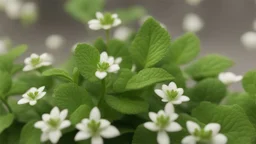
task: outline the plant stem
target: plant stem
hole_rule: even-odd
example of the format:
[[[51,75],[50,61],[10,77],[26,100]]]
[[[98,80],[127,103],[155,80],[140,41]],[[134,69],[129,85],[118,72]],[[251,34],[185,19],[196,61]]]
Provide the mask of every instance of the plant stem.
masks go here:
[[[107,50],[107,49],[110,39],[110,29],[106,30],[105,29],[106,41],[107,47],[106,48],[106,52]]]
[[[104,79],[101,81],[102,85],[102,93],[98,103],[98,105],[101,103],[104,98],[106,90],[106,86],[105,82],[106,84],[105,79]]]
[[[6,107],[10,114],[11,112],[12,114],[12,110],[6,100],[0,96],[0,99],[2,102]]]

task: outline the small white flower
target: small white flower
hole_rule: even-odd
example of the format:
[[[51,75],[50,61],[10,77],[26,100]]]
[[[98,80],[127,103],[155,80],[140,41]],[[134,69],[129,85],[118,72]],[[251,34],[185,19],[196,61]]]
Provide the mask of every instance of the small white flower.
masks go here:
[[[5,12],[10,19],[18,19],[20,16],[21,8],[22,4],[20,0],[7,0],[5,7]]]
[[[235,75],[234,73],[230,72],[223,72],[225,73],[220,73],[218,77],[218,79],[222,82],[227,85],[237,82],[241,81],[243,78],[243,76],[239,75]]]
[[[190,5],[195,6],[199,5],[202,1],[203,0],[186,0],[186,3]]]
[[[107,56],[109,55],[105,52],[102,52],[100,56],[100,61],[97,66],[98,67],[96,73],[95,72],[96,77],[98,77],[100,79],[104,79],[107,75],[109,73],[116,73],[118,72],[120,68],[119,65],[122,61],[122,59],[123,58],[119,57],[115,59],[115,58],[111,56]]]
[[[161,97],[163,102],[169,102],[173,104],[181,104],[182,102],[186,102],[190,100],[189,97],[183,95],[184,91],[182,88],[177,88],[177,86],[174,82],[170,82],[168,86],[164,84],[162,85],[162,89],[156,89],[154,90],[156,94],[160,97]]]
[[[191,135],[187,136],[182,140],[182,144],[195,144],[198,142],[208,144],[226,144],[228,140],[226,136],[220,133],[219,132],[221,128],[221,126],[217,123],[212,123],[208,124],[203,128],[200,127],[197,123],[190,121],[189,121],[186,123],[188,131]]]
[[[0,54],[6,54],[8,51],[8,49],[5,41],[4,40],[0,40]]]
[[[243,45],[244,45],[246,49],[251,50],[255,50],[256,48],[256,32],[250,31],[251,32],[247,32],[241,36],[241,41]]]
[[[36,101],[44,97],[46,93],[45,91],[44,93],[44,90],[45,86],[43,86],[39,88],[38,89],[34,87],[30,88],[26,93],[22,95],[23,98],[18,101],[18,103],[19,105],[29,103],[30,105],[34,105],[38,102]]]
[[[99,109],[96,107],[95,107],[91,110],[90,114],[89,119],[86,118],[81,121],[81,123],[76,124],[76,128],[80,131],[76,134],[75,139],[75,141],[79,141],[84,140],[91,138],[91,144],[103,144],[103,140],[102,137],[105,138],[113,138],[119,136],[120,134],[119,130],[115,127],[111,125],[109,121],[105,119],[101,119],[101,115]]]
[[[41,142],[45,142],[48,140],[50,140],[53,144],[57,143],[62,135],[61,130],[66,128],[70,126],[71,124],[72,123],[68,120],[65,120],[68,114],[68,110],[67,109],[60,111],[58,107],[54,107],[51,111],[50,114],[43,114],[42,117],[42,121],[39,121],[34,124],[34,127],[42,130],[41,138]]]
[[[157,113],[151,112],[149,112],[149,118],[153,121],[144,123],[144,127],[151,131],[158,132],[157,139],[158,144],[170,144],[169,136],[168,136],[167,132],[176,132],[181,130],[183,128],[175,121],[178,117],[178,114],[175,114],[173,105],[171,103],[167,103],[165,107],[165,111],[161,110]]]
[[[60,48],[64,45],[65,41],[65,38],[63,36],[56,34],[52,34],[54,35],[51,35],[46,38],[45,44],[47,48],[55,50]]]
[[[38,12],[38,8],[35,2],[26,2],[22,5],[21,10],[21,19],[25,22],[30,23],[36,21],[38,15],[37,10]]]
[[[121,20],[119,19],[117,14],[105,13],[104,16],[101,12],[97,12],[96,15],[96,17],[97,19],[90,20],[88,23],[89,24],[89,28],[93,30],[98,30],[102,29],[107,30],[113,27],[115,27],[121,24]]]
[[[196,14],[192,13],[187,14],[184,18],[183,23],[183,28],[185,31],[192,32],[198,32],[204,27],[204,23],[202,19]]]
[[[131,29],[127,27],[121,26],[123,27],[120,27],[115,30],[113,35],[115,35],[113,37],[120,40],[127,40],[132,33]]]
[[[23,71],[30,71],[44,66],[48,66],[51,65],[53,60],[51,55],[50,55],[46,53],[45,53],[41,55],[40,56],[36,54],[30,54],[32,55],[24,60],[25,66],[23,69]]]

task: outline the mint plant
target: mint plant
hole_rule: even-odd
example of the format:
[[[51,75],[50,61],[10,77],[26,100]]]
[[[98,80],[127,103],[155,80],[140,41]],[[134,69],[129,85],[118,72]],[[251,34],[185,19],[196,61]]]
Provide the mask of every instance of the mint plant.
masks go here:
[[[134,36],[124,41],[111,38],[111,30],[122,23],[122,18],[115,14],[97,12],[97,20],[89,21],[89,27],[94,30],[104,30],[106,35],[90,43],[78,43],[74,52],[64,65],[56,68],[52,64],[52,58],[46,53],[41,55],[33,54],[24,60],[24,64],[17,63],[16,59],[28,49],[25,45],[20,45],[10,50],[5,54],[0,55],[0,143],[9,144],[17,143],[24,144],[58,143],[63,144],[77,143],[82,144],[203,144],[254,144],[256,139],[256,117],[253,110],[256,109],[255,97],[256,93],[256,70],[250,71],[241,77],[227,71],[234,64],[232,60],[224,56],[213,54],[197,58],[200,51],[200,41],[194,33],[187,33],[176,39],[172,40],[168,31],[164,28],[152,17],[148,18]],[[229,88],[230,84],[241,81],[245,92],[232,92]],[[194,81],[194,85],[188,85],[188,81]]]

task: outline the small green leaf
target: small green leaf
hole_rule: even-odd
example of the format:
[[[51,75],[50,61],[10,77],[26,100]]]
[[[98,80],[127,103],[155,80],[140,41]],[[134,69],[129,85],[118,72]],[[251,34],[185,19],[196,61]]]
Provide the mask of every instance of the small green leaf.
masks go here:
[[[245,90],[247,92],[255,96],[256,96],[256,70],[252,70],[252,71],[247,72],[244,77],[242,81],[243,87]]]
[[[27,47],[27,45],[20,45],[10,50],[7,54],[7,56],[13,60],[14,60],[18,57],[21,56],[25,51],[26,53]]]
[[[126,90],[125,88],[126,88],[127,83],[134,74],[134,73],[130,71],[132,70],[127,69],[123,69],[122,71],[121,69],[119,76],[115,82],[114,82],[113,86],[113,90],[116,92],[122,92]]]
[[[173,80],[177,85],[179,87],[185,88],[186,86],[186,80],[184,76],[183,77],[183,72],[181,70],[177,65],[178,64],[168,63],[170,64],[166,64],[161,67],[166,70],[166,71],[175,77],[175,79]]]
[[[99,52],[101,52],[106,51],[107,47],[107,46],[102,38],[100,37],[101,38],[97,38],[94,42],[94,44],[93,44],[95,48],[97,48]]]
[[[21,95],[23,94],[29,89],[28,84],[22,81],[16,80],[17,81],[13,81],[12,84],[12,85],[9,91],[6,95],[8,98],[8,96]]]
[[[57,106],[62,109],[68,109],[70,114],[71,113],[73,112],[81,105],[86,104],[89,106],[93,106],[93,104],[91,98],[88,94],[86,90],[81,87],[77,86],[78,85],[71,83],[67,83],[69,84],[63,84],[58,87],[57,88],[54,93],[54,101],[56,105]]]
[[[115,10],[122,21],[122,23],[129,23],[133,21],[137,20],[144,16],[145,16],[146,12],[145,8],[140,6],[132,6],[134,7],[125,8],[124,10],[124,8],[117,10]]]
[[[173,76],[163,69],[159,68],[146,68],[148,69],[144,69],[134,76],[129,80],[126,86],[126,89],[133,90],[140,89],[154,84],[160,82],[173,80],[174,78]]]
[[[63,70],[59,69],[56,69],[55,68],[47,70],[42,73],[43,76],[57,76],[67,79],[69,81],[73,82],[72,76],[71,78],[69,74],[69,73]]]
[[[1,97],[5,97],[6,94],[10,89],[12,85],[12,80],[11,76],[8,72],[4,71],[0,71],[0,95]]]
[[[108,95],[104,97],[108,105],[114,109],[122,113],[127,114],[136,114],[144,112],[147,112],[149,107],[148,103],[144,100],[138,96],[132,96],[134,95],[127,96],[129,95],[114,96]]]
[[[175,40],[171,45],[169,49],[166,57],[165,58],[166,61],[169,62],[180,64],[185,64],[191,61],[192,60],[199,54],[200,50],[200,41],[196,35],[192,33],[188,33],[184,35]]]
[[[35,121],[32,121],[28,123],[22,128],[20,139],[21,137],[20,142],[20,144],[41,144],[40,140],[40,136],[41,134],[40,130],[35,128],[34,125]]]
[[[9,113],[9,114],[4,115],[0,116],[0,134],[7,128],[11,125],[14,119],[14,115]]]
[[[168,33],[165,29],[161,27],[159,23],[154,20],[153,18],[149,18],[143,25],[137,34],[135,38],[132,43],[132,45],[130,49],[133,59],[137,61],[141,66],[146,67],[150,67],[154,65],[160,61],[161,59],[165,57],[167,50],[167,49],[170,45],[170,37]]]
[[[217,79],[212,78],[208,78],[201,81],[196,85],[193,91],[193,95],[190,96],[191,100],[195,102],[209,101],[210,102],[216,103],[220,103],[222,99],[226,96],[227,89],[225,84],[224,84],[220,81]]]
[[[191,65],[186,68],[186,72],[193,78],[196,79],[201,79],[207,77],[214,77],[218,75],[221,72],[225,71],[232,66],[233,66],[233,61],[226,57],[220,55],[212,54],[201,58]]]
[[[237,105],[229,106],[219,106],[212,104],[208,102],[202,102],[197,108],[193,110],[192,115],[193,116],[205,124],[211,123],[213,122],[218,123],[222,126],[221,127],[220,133],[222,133],[228,137],[228,143],[226,144],[252,144],[252,140],[255,139],[256,133],[256,132],[253,126],[248,119],[244,111],[241,107]]]
[[[85,44],[78,44],[78,45],[75,51],[75,58],[77,66],[82,76],[86,78],[86,79],[93,80],[97,79],[95,75],[95,73],[97,69],[97,65],[100,59],[100,55],[98,50],[95,48],[89,45]]]
[[[71,114],[70,119],[70,120],[72,123],[74,125],[80,122],[81,122],[82,119],[90,117],[89,116],[90,112],[92,108],[86,105],[82,105],[80,106]]]
[[[132,144],[157,144],[157,133],[155,132],[150,131],[146,129],[143,125],[140,125],[140,127],[139,125],[135,131],[133,138]]]

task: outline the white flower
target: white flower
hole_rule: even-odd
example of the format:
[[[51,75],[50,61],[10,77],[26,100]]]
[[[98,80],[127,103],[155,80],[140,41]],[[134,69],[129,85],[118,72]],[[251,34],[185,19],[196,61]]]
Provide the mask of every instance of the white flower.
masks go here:
[[[36,3],[34,2],[26,2],[22,5],[21,10],[21,19],[25,22],[30,23],[36,21],[38,13],[37,14],[38,9]]]
[[[174,82],[170,82],[168,86],[164,84],[162,85],[162,89],[155,89],[155,93],[160,97],[161,97],[163,102],[169,102],[173,104],[181,104],[182,102],[186,102],[190,100],[189,97],[183,95],[184,91],[182,88],[177,88],[177,86]]]
[[[0,54],[6,54],[8,51],[8,49],[5,41],[4,40],[0,40]]]
[[[49,139],[52,143],[56,144],[62,135],[61,130],[66,128],[70,126],[71,124],[72,123],[68,120],[65,120],[68,114],[68,110],[67,109],[60,111],[58,107],[54,107],[51,111],[50,114],[43,114],[42,117],[42,121],[39,121],[34,124],[34,127],[40,129],[41,129],[42,133],[41,138],[41,142],[45,142]]]
[[[197,14],[191,13],[189,14],[188,14],[184,17],[183,22],[183,29],[186,31],[192,32],[196,32],[200,31],[203,27],[204,26],[204,22],[202,20]]]
[[[218,79],[222,82],[227,85],[237,82],[241,81],[243,78],[243,76],[239,75],[235,75],[234,73],[230,72],[223,72],[225,73],[220,73],[218,77]]]
[[[109,121],[105,119],[101,119],[101,115],[99,109],[96,107],[95,107],[91,110],[90,114],[89,119],[86,118],[81,121],[81,123],[76,124],[76,128],[80,131],[76,134],[75,139],[75,141],[85,140],[91,138],[91,144],[103,144],[103,140],[102,137],[105,138],[113,138],[119,136],[120,134],[119,130],[115,127],[111,125]]]
[[[251,32],[247,32],[241,36],[241,41],[242,43],[245,47],[246,48],[249,50],[255,50],[256,48],[256,32],[250,31]]]
[[[41,55],[40,56],[36,54],[30,54],[32,55],[24,60],[25,66],[23,69],[23,71],[30,71],[44,66],[48,66],[52,64],[52,56],[48,55],[50,54],[45,53]]]
[[[100,56],[100,61],[97,66],[98,67],[96,73],[95,72],[96,77],[98,77],[100,79],[104,79],[107,75],[107,73],[116,73],[118,72],[120,68],[119,65],[122,61],[122,59],[123,58],[119,57],[115,59],[113,58],[115,57],[109,56],[108,55],[106,52],[102,52]]]
[[[168,103],[165,107],[165,111],[161,110],[157,113],[151,112],[149,112],[149,118],[153,121],[144,123],[144,127],[151,131],[158,132],[157,136],[157,140],[158,144],[170,144],[169,136],[168,136],[167,132],[176,132],[181,130],[183,128],[175,121],[178,117],[178,114],[174,113],[174,108],[172,104],[170,103]]]
[[[186,3],[190,5],[195,6],[199,5],[202,1],[203,0],[186,0]]]
[[[5,12],[10,19],[18,19],[20,16],[21,8],[22,4],[20,0],[7,0],[5,7]]]
[[[63,36],[56,34],[55,34],[48,36],[46,39],[45,44],[47,48],[51,49],[55,49],[55,50],[60,48],[64,45],[65,41],[65,38]]]
[[[38,89],[34,87],[30,88],[26,93],[22,95],[23,98],[18,101],[18,103],[19,105],[29,103],[30,105],[34,105],[38,102],[36,101],[44,97],[46,93],[45,91],[44,93],[44,90],[45,86],[43,86],[39,88]]]
[[[127,40],[132,33],[131,29],[127,27],[123,27],[125,26],[117,28],[114,32],[113,37],[120,40]]]
[[[226,144],[228,140],[226,136],[220,133],[219,132],[221,128],[221,126],[217,123],[212,123],[208,124],[203,128],[200,127],[197,123],[190,121],[189,121],[186,123],[188,131],[191,135],[187,136],[182,140],[182,144],[195,144],[198,142],[208,144]]]
[[[117,14],[105,13],[104,16],[101,12],[97,12],[96,15],[96,17],[97,19],[90,20],[88,23],[89,24],[89,28],[93,30],[98,30],[103,29],[107,30],[113,27],[115,27],[121,24],[121,20],[119,19]]]

